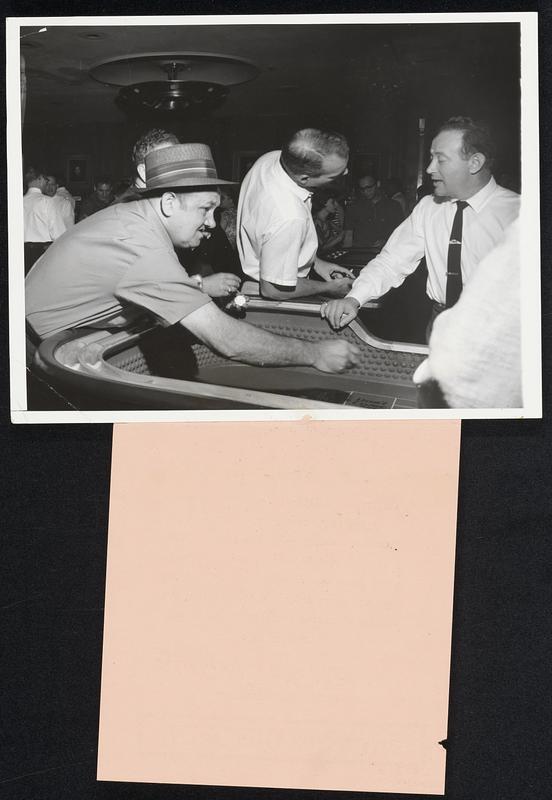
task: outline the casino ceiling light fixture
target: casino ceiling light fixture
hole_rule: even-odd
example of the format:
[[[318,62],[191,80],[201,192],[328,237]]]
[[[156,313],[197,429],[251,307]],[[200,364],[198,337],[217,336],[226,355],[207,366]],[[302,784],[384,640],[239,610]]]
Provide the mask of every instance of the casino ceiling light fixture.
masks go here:
[[[121,87],[115,101],[120,109],[131,115],[163,113],[205,114],[220,106],[228,95],[231,86],[254,79],[260,71],[253,63],[237,57],[212,53],[189,52],[143,53],[109,59],[91,67],[90,76],[105,85]]]

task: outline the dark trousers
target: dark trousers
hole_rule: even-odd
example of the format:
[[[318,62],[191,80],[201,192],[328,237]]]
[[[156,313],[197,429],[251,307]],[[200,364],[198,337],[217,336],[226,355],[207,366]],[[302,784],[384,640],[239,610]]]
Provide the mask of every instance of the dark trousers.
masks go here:
[[[26,276],[34,264],[49,246],[52,242],[24,242],[24,252],[25,274]]]
[[[446,306],[433,301],[433,303],[430,316],[427,324],[426,331],[426,342],[429,343],[429,341],[435,320],[439,314],[446,310]]]

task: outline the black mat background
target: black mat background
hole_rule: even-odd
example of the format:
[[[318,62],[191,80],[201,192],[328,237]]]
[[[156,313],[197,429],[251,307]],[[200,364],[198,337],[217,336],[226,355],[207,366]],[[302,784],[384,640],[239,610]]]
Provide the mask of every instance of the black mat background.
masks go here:
[[[552,435],[550,417],[551,360],[550,197],[550,45],[552,18],[549,3],[378,2],[374,3],[186,3],[34,3],[10,1],[4,8],[7,16],[130,13],[135,14],[294,11],[457,11],[540,10],[542,231],[545,421],[465,422],[462,427],[461,470],[446,796],[451,800],[535,800],[552,798],[551,712],[552,588]],[[281,791],[277,790],[97,783],[95,777],[111,438],[111,425],[13,426],[9,423],[6,276],[7,252],[3,245],[1,326],[2,374],[0,445],[0,516],[2,531],[2,626],[3,670],[0,726],[1,800],[174,800],[290,800],[294,798],[359,798],[392,800],[406,795]]]

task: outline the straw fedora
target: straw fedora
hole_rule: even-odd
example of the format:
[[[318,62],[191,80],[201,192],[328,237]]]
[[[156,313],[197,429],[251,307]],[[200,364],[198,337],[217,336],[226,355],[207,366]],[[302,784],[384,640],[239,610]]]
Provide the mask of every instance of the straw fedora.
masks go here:
[[[206,144],[196,143],[185,143],[153,150],[145,158],[146,186],[140,191],[147,192],[159,190],[172,190],[181,188],[232,184],[236,183],[218,178],[217,172],[210,148]]]

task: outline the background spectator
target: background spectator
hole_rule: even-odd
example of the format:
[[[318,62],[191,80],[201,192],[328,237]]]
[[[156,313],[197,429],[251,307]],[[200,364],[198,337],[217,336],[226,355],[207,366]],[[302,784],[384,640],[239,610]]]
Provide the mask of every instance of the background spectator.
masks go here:
[[[312,211],[319,244],[318,253],[330,253],[343,239],[343,231],[339,224],[339,205],[337,199],[337,193],[331,190],[324,190],[315,193],[312,199]]]
[[[31,168],[25,175],[25,183],[28,187],[23,199],[24,219],[24,242],[25,274],[27,274],[36,261],[53,241],[64,233],[66,229],[59,207],[54,200],[45,193],[47,178],[44,171]]]
[[[114,198],[112,181],[106,177],[101,177],[96,180],[94,184],[94,193],[85,199],[82,203],[79,214],[79,221],[105,208],[110,205]]]
[[[374,175],[367,174],[361,177],[358,182],[359,196],[347,208],[345,216],[343,241],[346,248],[354,247],[361,248],[381,248],[395,229],[403,221],[403,215],[400,205],[396,202],[387,198],[382,191],[379,182]]]
[[[402,212],[404,218],[407,214],[407,201],[403,189],[402,183],[396,177],[391,177],[383,180],[383,189],[387,198],[396,202],[400,205]]]

